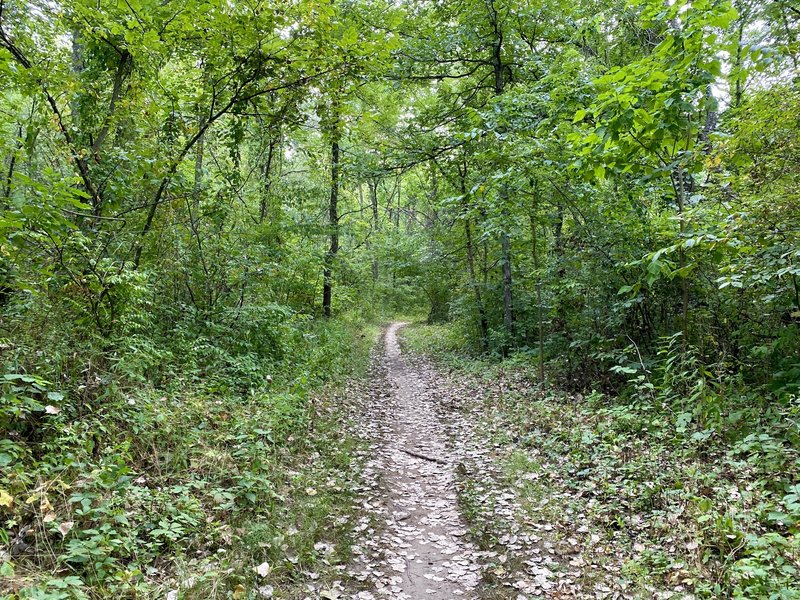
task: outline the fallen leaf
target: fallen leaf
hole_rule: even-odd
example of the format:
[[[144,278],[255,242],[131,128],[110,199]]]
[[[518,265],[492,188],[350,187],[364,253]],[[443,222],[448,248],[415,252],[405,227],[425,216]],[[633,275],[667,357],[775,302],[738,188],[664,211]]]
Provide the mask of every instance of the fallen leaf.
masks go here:
[[[3,507],[11,508],[13,504],[13,498],[5,489],[0,489],[0,506],[5,506]]]
[[[53,405],[48,405],[46,406],[45,407],[45,412],[46,414],[55,415],[59,414],[62,410],[58,407]]]
[[[255,569],[258,575],[263,578],[269,574],[270,570],[270,564],[266,561],[255,567]]]
[[[60,532],[64,538],[74,526],[74,522],[70,521],[67,521],[60,524],[58,528],[59,532]]]

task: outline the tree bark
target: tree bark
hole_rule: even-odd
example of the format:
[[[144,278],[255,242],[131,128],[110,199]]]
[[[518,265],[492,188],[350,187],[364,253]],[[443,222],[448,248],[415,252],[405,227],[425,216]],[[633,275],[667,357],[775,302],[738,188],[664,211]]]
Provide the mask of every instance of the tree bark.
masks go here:
[[[373,180],[368,181],[368,185],[373,222],[373,227],[375,231],[380,231],[379,209],[378,204],[377,188],[378,184],[377,180],[373,179]],[[377,282],[379,277],[379,265],[377,257],[373,255],[372,262],[372,274],[373,282]]]
[[[103,126],[96,137],[92,146],[92,151],[94,155],[95,161],[99,160],[99,152],[110,130],[111,125],[111,121],[116,110],[117,105],[122,94],[122,87],[126,79],[130,75],[132,68],[132,55],[125,49],[120,57],[116,73],[114,79],[108,111]]]
[[[478,323],[479,327],[479,336],[480,348],[482,352],[488,351],[488,321],[479,283],[476,275],[475,262],[475,250],[473,240],[471,222],[470,218],[465,214],[464,227],[468,268],[470,283],[475,299],[479,319]],[[467,192],[466,186],[467,166],[466,154],[463,163],[463,167],[459,167],[460,192],[464,203],[464,210],[467,210],[466,202]]]
[[[338,133],[334,133],[333,140],[331,144],[331,183],[329,209],[330,247],[325,256],[323,275],[323,313],[326,318],[330,318],[332,314],[333,270],[334,264],[339,248],[339,228],[338,205],[339,179],[339,165],[340,153]]]
[[[539,383],[543,386],[545,377],[544,368],[544,327],[542,303],[542,279],[540,271],[537,228],[535,206],[530,215],[530,223],[532,239],[533,261],[534,270],[536,275],[537,320],[538,326],[538,338],[539,356],[538,361]]]
[[[682,305],[681,314],[682,342],[684,349],[688,343],[689,327],[688,318],[689,296],[689,280],[686,274],[683,270],[686,265],[686,258],[685,251],[682,244],[679,250],[679,267],[682,271],[681,275],[681,301]],[[676,193],[678,206],[679,228],[681,236],[681,242],[683,241],[687,228],[685,212],[685,200],[686,188],[684,178],[684,167],[679,163],[676,170],[677,176],[677,180]]]
[[[397,201],[395,219],[395,228],[399,230],[400,226],[401,199],[401,180],[398,174],[396,183],[397,195]]]
[[[513,292],[512,283],[511,260],[511,250],[510,239],[508,233],[504,231],[501,235],[502,261],[503,299],[503,304],[504,326],[509,337],[514,336]]]
[[[19,123],[17,133],[17,142],[16,149],[12,150],[9,162],[9,167],[7,172],[3,196],[6,201],[5,207],[7,207],[11,197],[13,177],[15,170],[18,152],[22,149],[22,136],[23,132],[21,123],[20,125]]]
[[[465,218],[464,224],[468,266],[470,281],[478,311],[479,322],[480,347],[482,352],[486,352],[488,348],[488,322],[479,284],[476,278],[474,248],[471,227],[471,223],[469,218]]]
[[[733,108],[737,108],[741,106],[743,94],[743,79],[744,75],[742,70],[743,64],[742,50],[745,24],[745,17],[740,14],[737,32],[737,42],[734,60],[734,71],[735,77],[733,99]]]
[[[205,139],[204,126],[204,117],[200,116],[198,128],[203,132],[198,139],[195,148],[195,156],[194,179],[193,191],[192,196],[194,207],[198,209],[201,200],[204,152],[204,143]]]
[[[506,223],[501,235],[503,299],[503,317],[506,334],[506,341],[502,350],[504,356],[508,353],[509,347],[514,334],[513,290],[511,262],[511,245]],[[496,97],[502,96],[506,84],[505,75],[508,66],[504,64],[502,56],[504,37],[500,16],[493,2],[490,2],[489,7],[490,11],[489,16],[494,35],[492,46],[491,64],[493,69],[494,79],[494,92]],[[508,195],[508,184],[503,184],[501,195],[501,200],[504,205]]]

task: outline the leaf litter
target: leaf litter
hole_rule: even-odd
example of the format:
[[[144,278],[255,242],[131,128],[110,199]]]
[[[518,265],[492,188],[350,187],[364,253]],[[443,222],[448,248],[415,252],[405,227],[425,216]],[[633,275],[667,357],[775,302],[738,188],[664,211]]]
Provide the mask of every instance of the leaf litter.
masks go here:
[[[497,455],[497,449],[477,427],[478,416],[471,411],[479,410],[465,391],[426,359],[402,354],[397,333],[404,324],[395,322],[386,332],[384,347],[374,355],[371,381],[357,418],[357,434],[366,442],[357,492],[361,514],[354,526],[353,562],[346,574],[358,585],[345,584],[341,597],[359,600],[429,598],[435,600],[494,598],[532,599],[579,597],[569,565],[537,529],[525,523],[518,496],[505,479]],[[470,494],[469,506],[478,508],[466,519],[465,495]],[[490,531],[489,537],[478,535],[481,529]]]

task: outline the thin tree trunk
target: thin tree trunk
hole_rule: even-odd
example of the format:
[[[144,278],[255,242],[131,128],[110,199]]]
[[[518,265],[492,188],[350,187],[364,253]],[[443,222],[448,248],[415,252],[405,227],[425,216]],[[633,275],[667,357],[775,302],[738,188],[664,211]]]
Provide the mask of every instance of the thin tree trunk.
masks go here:
[[[205,259],[202,239],[199,229],[203,182],[204,142],[205,133],[199,137],[195,147],[195,158],[194,181],[191,201],[188,205],[190,230],[197,246],[198,258],[205,277],[204,286],[205,290],[204,295],[205,306],[200,307],[194,302],[195,296],[191,294],[195,307],[206,311],[210,310],[213,303],[213,292],[210,279],[208,266]],[[202,130],[204,123],[204,117],[199,117],[199,126]],[[186,287],[190,287],[188,281]]]
[[[199,118],[199,129],[204,132],[199,137],[196,144],[195,153],[194,182],[192,197],[194,207],[198,209],[201,198],[203,174],[204,148],[204,141],[205,135],[203,127],[204,125],[204,117]]]
[[[399,230],[400,226],[401,199],[401,186],[400,188],[401,182],[399,174],[397,177],[397,182],[396,186],[397,190],[397,202],[395,220],[395,228]]]
[[[488,261],[488,241],[486,236],[482,236],[481,247],[481,264],[483,288],[486,289],[488,285],[489,264]],[[482,213],[482,222],[486,223],[486,215]]]
[[[16,149],[12,151],[9,163],[9,167],[7,172],[3,197],[5,198],[7,207],[11,197],[12,185],[13,177],[15,170],[17,158],[17,154],[22,148],[22,127],[21,123],[18,127],[17,140],[18,138]]]
[[[377,180],[373,180],[368,182],[369,192],[370,190],[370,199],[373,219],[373,223],[376,230],[380,229],[379,213],[379,209],[377,193],[377,188],[378,184]]]
[[[480,286],[477,280],[475,266],[474,248],[471,227],[471,223],[469,218],[465,218],[464,224],[465,232],[467,256],[468,267],[470,279],[470,284],[472,288],[479,315],[479,323],[480,347],[482,352],[486,352],[488,348],[488,323],[486,313],[481,294]]]
[[[741,106],[743,91],[743,62],[742,55],[743,35],[745,23],[745,16],[739,16],[739,26],[737,32],[737,42],[734,63],[734,71],[735,81],[733,99],[733,108],[737,108]]]
[[[117,105],[122,94],[122,87],[126,78],[130,75],[132,67],[132,55],[125,49],[120,57],[116,73],[114,79],[108,111],[101,129],[95,138],[92,148],[95,160],[99,160],[99,152],[110,130],[112,118],[116,110]]]
[[[7,204],[11,197],[11,192],[13,176],[15,168],[16,162],[16,152],[12,152],[7,173],[3,197],[5,198]]]
[[[686,260],[685,251],[682,244],[679,250],[679,267],[682,273],[681,282],[682,308],[682,329],[683,345],[685,349],[688,342],[689,327],[688,320],[689,294],[689,280],[686,274],[683,270],[686,265]],[[677,168],[677,176],[678,180],[677,191],[677,195],[679,219],[679,225],[681,236],[681,241],[683,241],[687,226],[685,215],[685,192],[684,171],[683,167],[680,163]]]
[[[338,205],[339,179],[339,150],[338,134],[334,133],[331,149],[331,184],[329,210],[330,242],[330,247],[325,257],[323,275],[323,313],[326,318],[330,318],[332,313],[333,271],[334,264],[339,248],[339,228]]]
[[[503,309],[504,325],[509,338],[514,335],[513,293],[512,283],[511,260],[511,250],[510,239],[507,232],[504,231],[501,235],[502,261],[503,297]],[[508,348],[504,349],[507,353]],[[506,344],[507,347],[510,340]]]
[[[705,94],[706,113],[703,128],[701,132],[700,139],[702,146],[702,150],[705,155],[709,155],[712,150],[711,135],[716,130],[718,119],[718,104],[713,94],[712,86],[708,85],[706,89]]]
[[[536,215],[533,209],[530,214],[530,222],[532,238],[533,264],[536,275],[537,320],[538,324],[538,337],[539,357],[538,361],[539,381],[542,386],[545,378],[544,369],[544,326],[542,304],[542,278],[540,272]]]
[[[511,247],[509,235],[504,223],[504,229],[501,235],[503,298],[503,317],[506,334],[506,341],[503,348],[503,355],[507,355],[514,333],[513,288],[511,261]],[[500,97],[504,92],[506,82],[505,77],[507,66],[503,61],[503,51],[504,35],[500,18],[494,3],[489,4],[489,17],[494,33],[491,61],[494,77],[494,95]],[[504,205],[508,195],[508,187],[504,185],[501,195],[501,200]]]
[[[370,180],[368,183],[373,222],[374,231],[380,231],[379,209],[378,205],[377,188],[378,185],[377,180]],[[376,256],[373,255],[372,262],[372,274],[373,282],[377,282],[379,277],[379,264]]]
[[[464,225],[468,267],[470,282],[475,298],[476,305],[478,310],[479,324],[480,347],[482,352],[488,351],[488,321],[479,283],[477,279],[475,267],[475,255],[471,224],[470,218],[465,215]],[[466,187],[467,165],[466,155],[464,155],[463,168],[459,166],[460,186],[461,195],[465,204],[464,209],[467,209],[466,205],[467,191]]]

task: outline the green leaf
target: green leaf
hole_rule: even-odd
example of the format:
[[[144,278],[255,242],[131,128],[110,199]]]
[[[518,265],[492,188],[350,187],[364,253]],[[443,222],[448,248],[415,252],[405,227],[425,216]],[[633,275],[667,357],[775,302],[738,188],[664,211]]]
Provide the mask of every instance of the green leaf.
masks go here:
[[[9,578],[14,577],[15,573],[15,569],[10,561],[4,561],[0,566],[0,577]]]
[[[605,177],[606,170],[604,165],[599,165],[594,168],[594,177],[599,180],[603,180]]]

